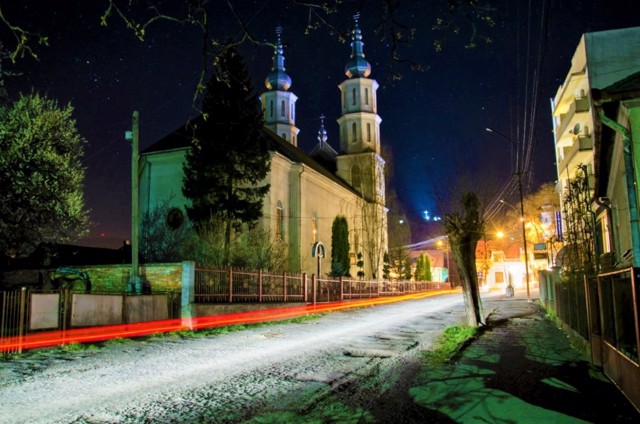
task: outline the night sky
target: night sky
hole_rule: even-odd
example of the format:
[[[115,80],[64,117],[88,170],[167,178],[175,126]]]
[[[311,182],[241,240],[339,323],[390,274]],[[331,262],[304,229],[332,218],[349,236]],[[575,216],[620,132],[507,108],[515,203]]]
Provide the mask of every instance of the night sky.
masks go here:
[[[398,19],[416,29],[415,39],[401,51],[412,60],[429,66],[425,71],[413,71],[390,60],[388,41],[374,31],[381,19],[380,1],[345,1],[339,14],[330,15],[329,19],[342,33],[352,29],[352,14],[360,8],[365,54],[372,67],[372,77],[379,81],[378,100],[383,145],[390,146],[394,157],[394,186],[411,219],[420,219],[426,209],[432,215],[439,215],[432,187],[440,187],[462,174],[483,182],[502,184],[514,173],[512,146],[508,141],[484,131],[489,126],[532,148],[526,191],[534,190],[540,183],[555,180],[554,154],[549,102],[565,77],[581,33],[640,25],[637,2],[613,0],[479,1],[496,22],[494,28],[475,21],[477,33],[494,41],[466,49],[473,28],[460,19],[460,35],[449,34],[441,52],[434,50],[432,27],[446,0],[401,0]],[[130,129],[132,111],[139,110],[141,151],[197,114],[192,100],[203,63],[201,31],[192,26],[163,22],[150,26],[142,43],[114,16],[105,29],[99,22],[107,1],[0,1],[3,13],[13,24],[49,37],[49,46],[33,45],[40,59],[22,58],[14,65],[6,61],[2,67],[17,74],[4,80],[11,97],[34,90],[74,106],[79,131],[87,141],[85,153],[87,206],[91,209],[92,231],[82,244],[119,247],[130,233],[130,147],[123,134]],[[330,145],[339,148],[337,117],[341,114],[338,84],[345,79],[344,68],[351,50],[322,28],[305,35],[308,11],[288,0],[255,1],[242,0],[237,9],[256,40],[275,42],[275,26],[282,25],[287,71],[293,80],[291,90],[298,96],[296,122],[300,129],[299,146],[308,153],[316,142],[320,114],[324,114]],[[272,64],[272,48],[245,44],[241,49],[253,77],[256,94],[264,90],[264,80]],[[212,0],[208,16],[216,34],[226,37],[238,36],[238,29],[227,10],[226,1]],[[0,33],[6,47],[13,48],[11,34],[3,27]],[[134,8],[131,15],[139,18],[142,8]],[[403,76],[399,81],[390,77],[397,72]],[[522,131],[529,122],[533,132]]]

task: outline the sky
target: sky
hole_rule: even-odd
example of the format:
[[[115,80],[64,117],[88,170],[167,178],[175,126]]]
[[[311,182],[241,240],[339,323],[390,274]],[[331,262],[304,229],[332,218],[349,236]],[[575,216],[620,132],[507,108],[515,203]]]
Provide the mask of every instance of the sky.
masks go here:
[[[419,222],[428,210],[431,217],[440,215],[436,193],[461,175],[483,184],[503,185],[516,170],[513,144],[532,149],[526,167],[525,192],[531,192],[543,182],[555,182],[556,172],[549,102],[566,76],[572,56],[582,33],[640,25],[640,15],[632,1],[520,0],[479,1],[480,7],[496,22],[493,28],[476,19],[470,23],[458,15],[459,34],[450,33],[439,53],[432,44],[438,35],[432,28],[438,17],[445,16],[445,0],[401,0],[397,12],[398,20],[415,30],[415,38],[401,50],[402,56],[426,65],[426,71],[415,71],[390,59],[389,41],[375,30],[383,19],[380,0],[360,1],[348,0],[327,20],[343,33],[353,28],[352,15],[359,9],[365,56],[372,66],[371,78],[378,80],[378,113],[381,117],[381,143],[393,151],[393,185],[411,221]],[[2,13],[12,24],[48,37],[48,46],[33,45],[39,59],[25,57],[2,65],[15,75],[4,78],[11,97],[37,90],[62,104],[72,103],[79,132],[86,139],[84,165],[86,169],[85,194],[93,225],[82,244],[118,247],[130,236],[131,147],[123,135],[130,129],[133,110],[140,112],[140,149],[145,149],[198,113],[193,97],[203,64],[201,31],[194,26],[162,21],[148,27],[144,41],[139,41],[117,16],[111,16],[106,27],[100,25],[100,17],[108,4],[106,0],[41,2],[36,0],[0,1]],[[308,153],[315,144],[322,114],[331,145],[338,150],[339,85],[346,77],[343,71],[351,50],[324,27],[305,34],[309,11],[290,0],[244,0],[232,2],[257,42],[275,42],[275,27],[282,26],[287,71],[292,79],[291,91],[298,96],[296,116],[300,147]],[[253,79],[257,95],[265,89],[264,80],[272,64],[272,47],[247,43],[240,47]],[[225,0],[209,1],[209,19],[213,32],[226,39],[240,34]],[[143,7],[127,8],[128,0],[117,2],[134,18],[149,16]],[[0,27],[0,38],[8,49],[16,44],[6,27]],[[478,37],[489,37],[493,42],[467,48],[474,30]],[[179,13],[181,1],[163,2],[167,12]],[[511,139],[484,131],[487,126]]]

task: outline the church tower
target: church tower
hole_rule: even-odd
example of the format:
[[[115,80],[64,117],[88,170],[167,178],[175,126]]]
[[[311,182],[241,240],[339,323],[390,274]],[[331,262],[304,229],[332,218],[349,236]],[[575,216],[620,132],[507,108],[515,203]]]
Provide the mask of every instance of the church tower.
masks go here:
[[[295,104],[297,100],[297,96],[289,91],[291,84],[291,78],[286,72],[284,64],[283,46],[281,40],[282,27],[276,28],[277,40],[273,58],[273,66],[265,81],[265,85],[268,91],[264,92],[260,97],[262,102],[264,117],[265,127],[295,146],[297,146],[297,137],[299,130],[295,125]]]
[[[384,180],[384,161],[380,155],[380,133],[379,129],[381,120],[377,113],[377,93],[378,83],[373,79],[368,78],[371,72],[371,66],[365,58],[363,51],[362,35],[358,24],[359,14],[354,16],[355,26],[353,32],[351,45],[352,51],[351,56],[345,67],[345,73],[348,79],[342,82],[339,86],[341,93],[342,114],[338,121],[340,128],[340,155],[337,159],[337,175],[348,183],[361,194],[366,201],[381,205],[385,205]]]

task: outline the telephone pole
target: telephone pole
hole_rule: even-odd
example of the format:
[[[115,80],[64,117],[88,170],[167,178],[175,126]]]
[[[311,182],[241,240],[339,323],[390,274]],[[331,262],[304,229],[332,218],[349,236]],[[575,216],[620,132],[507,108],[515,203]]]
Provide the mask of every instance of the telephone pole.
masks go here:
[[[138,199],[139,195],[138,161],[139,153],[139,112],[134,110],[132,118],[132,130],[125,133],[125,139],[131,142],[132,147],[131,170],[131,272],[128,287],[128,292],[134,294],[142,294],[142,287],[139,272],[139,260],[138,256],[139,248],[139,203]]]

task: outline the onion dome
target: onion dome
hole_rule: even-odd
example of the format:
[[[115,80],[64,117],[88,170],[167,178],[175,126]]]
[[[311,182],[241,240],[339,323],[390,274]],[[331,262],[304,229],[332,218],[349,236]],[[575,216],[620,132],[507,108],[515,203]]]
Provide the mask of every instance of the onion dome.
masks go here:
[[[291,85],[291,77],[285,72],[284,61],[283,48],[281,40],[281,36],[282,28],[277,26],[276,30],[277,38],[277,42],[273,58],[274,63],[272,68],[265,81],[265,86],[270,90],[287,91]]]
[[[348,78],[357,77],[368,77],[371,72],[371,64],[364,58],[362,36],[358,23],[359,13],[354,15],[355,27],[353,31],[351,46],[352,48],[352,52],[350,58],[345,67],[345,73]]]

